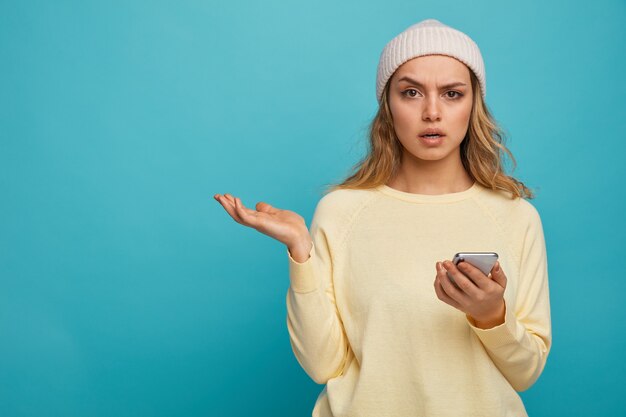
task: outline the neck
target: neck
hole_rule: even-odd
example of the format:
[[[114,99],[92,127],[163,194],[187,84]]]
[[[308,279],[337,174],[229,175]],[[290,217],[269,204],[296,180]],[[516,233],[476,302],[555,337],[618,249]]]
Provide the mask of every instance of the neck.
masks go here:
[[[466,190],[472,186],[474,182],[463,166],[460,157],[460,152],[452,155],[442,160],[433,161],[425,160],[420,160],[405,152],[402,157],[401,165],[397,173],[391,180],[387,182],[388,186],[405,192],[419,194],[435,195],[460,192]]]

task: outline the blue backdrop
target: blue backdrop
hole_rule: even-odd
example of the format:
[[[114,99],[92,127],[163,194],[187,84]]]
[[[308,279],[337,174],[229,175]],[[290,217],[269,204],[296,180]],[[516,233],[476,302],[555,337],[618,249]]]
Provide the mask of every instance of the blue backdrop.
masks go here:
[[[413,23],[432,17],[468,33],[480,46],[486,65],[488,106],[507,133],[519,168],[513,173],[538,192],[534,203],[542,216],[548,248],[554,343],[545,371],[537,383],[522,395],[531,416],[618,416],[626,413],[621,387],[626,369],[625,282],[620,261],[625,244],[624,200],[626,4],[622,1],[530,1],[507,4],[497,1],[340,1],[292,2],[281,0],[229,2],[138,1],[3,1],[0,6],[0,406],[1,416],[307,416],[323,387],[312,382],[293,357],[287,333],[285,300],[289,270],[284,245],[233,221],[212,197],[216,193],[232,193],[252,208],[259,200],[300,213],[309,223],[324,184],[341,180],[364,151],[367,125],[376,112],[375,77],[379,55],[386,42]]]

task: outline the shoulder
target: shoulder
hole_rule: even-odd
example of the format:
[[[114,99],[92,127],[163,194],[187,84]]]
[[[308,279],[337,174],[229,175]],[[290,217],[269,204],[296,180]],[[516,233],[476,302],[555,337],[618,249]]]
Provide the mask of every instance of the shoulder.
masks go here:
[[[487,210],[491,212],[494,217],[501,221],[526,224],[540,221],[539,213],[535,206],[529,201],[523,198],[511,198],[511,193],[501,190],[494,190],[483,187],[483,190],[477,195],[477,201]]]
[[[313,216],[312,224],[319,226],[331,227],[334,229],[347,229],[361,211],[369,202],[378,197],[378,194],[371,189],[337,189],[324,194],[317,203]]]
[[[319,200],[316,207],[316,213],[327,215],[333,215],[343,217],[350,217],[367,205],[368,202],[378,195],[369,189],[337,189],[324,194]]]
[[[543,239],[543,231],[542,222],[537,208],[529,201],[523,198],[512,198],[508,192],[485,189],[477,197],[477,202],[482,205],[484,210],[488,211],[503,233],[504,237],[509,243],[514,253],[520,254],[528,247],[528,242],[535,241],[539,238]]]

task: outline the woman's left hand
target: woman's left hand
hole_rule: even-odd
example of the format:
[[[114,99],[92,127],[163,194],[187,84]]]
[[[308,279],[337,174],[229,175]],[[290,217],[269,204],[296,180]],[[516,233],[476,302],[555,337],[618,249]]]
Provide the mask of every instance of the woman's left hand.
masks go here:
[[[461,262],[456,266],[447,259],[446,261],[436,263],[437,272],[434,284],[435,290],[439,299],[448,304],[469,315],[474,321],[478,328],[490,328],[503,323],[505,314],[504,291],[506,287],[507,279],[498,262],[492,268],[490,278],[477,268],[467,262]],[[450,281],[447,274],[451,275],[457,285]]]

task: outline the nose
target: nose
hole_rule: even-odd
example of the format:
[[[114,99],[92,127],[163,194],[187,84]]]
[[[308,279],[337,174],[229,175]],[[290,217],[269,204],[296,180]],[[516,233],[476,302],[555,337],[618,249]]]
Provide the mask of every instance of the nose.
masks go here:
[[[425,100],[425,105],[422,116],[423,120],[440,120],[441,116],[438,105],[437,97],[431,97]]]

